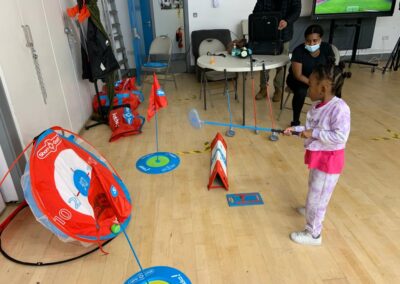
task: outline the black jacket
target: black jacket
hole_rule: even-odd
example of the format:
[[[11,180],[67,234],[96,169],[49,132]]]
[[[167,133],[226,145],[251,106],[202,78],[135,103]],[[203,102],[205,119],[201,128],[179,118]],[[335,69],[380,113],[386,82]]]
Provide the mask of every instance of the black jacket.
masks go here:
[[[86,37],[87,56],[87,60],[83,62],[83,79],[88,79],[92,82],[97,79],[103,79],[109,74],[118,69],[119,69],[119,65],[115,57],[109,40],[94,23],[90,17],[88,21]],[[83,54],[81,59],[85,60],[84,58],[85,54]]]
[[[100,19],[100,12],[96,2],[99,0],[77,0],[77,2],[80,10],[83,6],[85,4],[90,12],[90,16],[87,21],[87,25],[82,25],[81,26],[81,42],[83,43],[81,47],[82,59],[82,67],[83,71],[82,76],[83,79],[88,79],[92,82],[98,79],[105,79],[108,75],[112,75],[115,70],[119,69],[119,65],[113,52],[110,41]],[[86,28],[82,27],[86,26]]]
[[[273,2],[277,3],[275,6],[281,7],[279,12],[281,12],[281,19],[285,20],[288,24],[286,28],[282,30],[282,39],[284,42],[292,40],[293,34],[293,25],[295,21],[299,18],[301,11],[301,0],[258,0],[254,8],[253,13],[262,12],[273,12]]]

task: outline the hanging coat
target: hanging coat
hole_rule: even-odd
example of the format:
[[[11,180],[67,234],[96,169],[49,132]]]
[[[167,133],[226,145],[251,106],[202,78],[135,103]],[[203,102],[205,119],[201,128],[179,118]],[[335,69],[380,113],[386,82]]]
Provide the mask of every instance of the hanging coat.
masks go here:
[[[103,79],[110,73],[118,69],[119,69],[119,65],[113,53],[110,41],[97,27],[94,23],[90,17],[87,23],[86,39],[87,55],[87,59],[86,63],[91,67],[89,69],[91,73],[88,77],[82,79],[88,79],[91,81],[98,79]]]
[[[99,10],[97,4],[97,0],[78,0],[78,5],[73,8],[73,15],[81,13],[85,14],[80,21],[81,22],[80,29],[82,46],[81,44],[82,62],[82,79],[88,79],[92,82],[98,79],[104,79],[114,71],[119,69],[119,65],[113,53],[110,41],[101,22]]]

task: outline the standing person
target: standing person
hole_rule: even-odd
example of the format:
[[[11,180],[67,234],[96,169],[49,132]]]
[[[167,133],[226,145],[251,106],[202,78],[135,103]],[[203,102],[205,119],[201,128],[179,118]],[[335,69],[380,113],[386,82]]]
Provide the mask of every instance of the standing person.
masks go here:
[[[307,118],[306,125],[287,128],[283,134],[290,135],[292,131],[301,132],[301,137],[305,139],[305,162],[310,170],[309,177],[309,188],[305,208],[298,208],[298,212],[306,217],[306,223],[305,230],[291,233],[290,238],[296,243],[312,245],[321,245],[321,237],[322,225],[329,201],[344,166],[344,150],[350,131],[350,110],[348,106],[341,98],[341,91],[343,84],[344,78],[349,77],[351,73],[343,73],[343,65],[337,66],[330,64],[328,65],[318,65],[309,77],[309,95],[312,101],[320,101],[314,104],[307,114]]]
[[[293,110],[293,119],[290,126],[300,125],[300,116],[309,87],[309,77],[314,67],[320,64],[325,65],[335,60],[335,56],[330,44],[326,42],[322,42],[323,30],[321,26],[317,25],[310,25],[305,31],[304,35],[305,41],[294,49],[291,60],[292,64],[287,79],[287,84],[293,92],[292,108]]]
[[[281,38],[284,42],[283,46],[283,50],[282,54],[289,55],[289,43],[293,36],[293,23],[299,18],[301,11],[301,0],[258,0],[254,8],[253,13],[268,12],[280,12],[281,18],[278,28],[281,32]],[[274,95],[272,99],[275,103],[276,102],[280,101],[282,93],[282,87],[284,80],[284,67],[280,67],[276,69],[276,74],[274,80],[274,89],[275,87]],[[256,96],[256,99],[259,100],[266,97],[266,81],[263,72],[260,72],[260,89]],[[268,72],[267,77],[268,79]]]

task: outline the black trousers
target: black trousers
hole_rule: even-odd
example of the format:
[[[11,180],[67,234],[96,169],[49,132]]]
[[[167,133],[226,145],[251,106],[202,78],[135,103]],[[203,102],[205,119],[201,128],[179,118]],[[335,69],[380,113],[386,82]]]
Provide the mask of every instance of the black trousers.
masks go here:
[[[295,126],[300,125],[300,117],[301,113],[308,91],[308,85],[305,84],[296,80],[290,73],[287,79],[287,84],[289,87],[293,92],[292,108],[293,110],[293,119],[291,123],[292,126]]]

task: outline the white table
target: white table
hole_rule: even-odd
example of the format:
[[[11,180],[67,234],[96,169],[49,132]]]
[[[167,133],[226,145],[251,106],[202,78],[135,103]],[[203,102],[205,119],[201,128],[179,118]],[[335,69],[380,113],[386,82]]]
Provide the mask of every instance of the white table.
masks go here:
[[[248,72],[263,71],[263,62],[266,70],[274,69],[280,67],[284,67],[284,79],[286,76],[286,67],[290,60],[288,55],[252,55],[253,62],[253,66],[251,66],[250,61],[250,57],[244,59],[232,56],[225,52],[216,54],[224,54],[226,56],[210,55],[206,55],[200,56],[197,60],[197,65],[203,69],[203,73],[205,69],[210,69],[215,71],[228,72],[242,73],[243,77],[243,125],[245,125],[245,93],[246,77]],[[283,95],[285,84],[285,80],[283,80],[282,90],[281,109],[282,107],[282,103]],[[206,94],[204,94],[204,103],[206,108]]]

